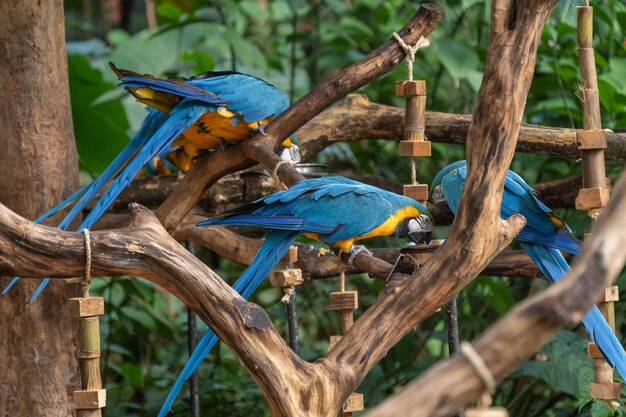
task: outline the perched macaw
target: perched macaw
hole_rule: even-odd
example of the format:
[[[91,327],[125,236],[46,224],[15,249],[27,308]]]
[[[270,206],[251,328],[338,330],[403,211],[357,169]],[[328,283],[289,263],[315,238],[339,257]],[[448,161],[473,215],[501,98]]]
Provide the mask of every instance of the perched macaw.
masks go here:
[[[129,143],[98,178],[37,219],[39,222],[74,203],[70,211],[57,227],[65,231],[92,199],[104,189],[106,190],[77,230],[89,229],[103,214],[123,190],[127,187],[143,166],[155,158],[166,158],[183,170],[188,169],[193,158],[203,151],[215,149],[226,143],[235,143],[249,138],[257,131],[262,131],[267,124],[289,106],[289,101],[283,93],[272,85],[256,77],[230,71],[209,72],[189,79],[165,80],[118,69],[111,64],[112,68],[120,78],[122,86],[140,101],[150,107],[141,127]],[[48,282],[46,277],[30,299],[32,303]],[[289,137],[282,145],[291,148],[298,155],[296,146]],[[6,293],[19,278],[15,277],[4,290],[2,294]]]
[[[570,268],[560,251],[575,255],[579,255],[581,242],[573,236],[568,225],[537,198],[538,193],[533,189],[516,173],[508,171],[505,182],[500,215],[505,219],[516,213],[522,214],[527,220],[527,224],[518,235],[516,239],[548,280],[553,283],[564,277]],[[597,307],[595,306],[581,319],[589,336],[602,352],[608,363],[618,370],[622,377],[626,379],[626,352]],[[456,214],[467,172],[465,159],[447,166],[437,174],[433,182],[431,199],[434,204],[446,202],[451,211]]]
[[[342,177],[338,176],[304,180],[287,189],[225,212],[199,223],[198,226],[219,225],[257,226],[267,229],[264,242],[248,268],[234,285],[234,289],[247,299],[262,282],[270,271],[283,257],[296,238],[301,234],[324,242],[341,251],[352,252],[353,256],[363,250],[353,245],[357,241],[377,236],[390,236],[407,237],[417,243],[427,243],[431,240],[434,224],[431,215],[423,205],[410,198]],[[185,381],[192,375],[219,339],[210,329],[202,338],[175,383],[159,413],[159,417],[165,416]]]

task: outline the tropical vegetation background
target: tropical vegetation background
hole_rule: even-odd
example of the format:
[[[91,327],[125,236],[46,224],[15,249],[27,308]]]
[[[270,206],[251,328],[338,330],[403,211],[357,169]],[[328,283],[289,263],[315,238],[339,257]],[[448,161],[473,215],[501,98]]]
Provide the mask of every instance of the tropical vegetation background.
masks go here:
[[[296,99],[330,75],[364,56],[401,28],[419,4],[400,0],[213,0],[67,0],[66,5],[66,27],[73,119],[84,182],[98,174],[127,142],[145,115],[144,107],[116,87],[116,78],[107,66],[110,60],[120,67],[161,76],[187,76],[214,69],[234,69],[266,79]],[[105,415],[154,416],[187,357],[186,310],[177,299],[144,280],[121,277],[105,277],[94,282],[94,291],[105,296],[108,314],[102,319],[103,379],[109,394]],[[494,402],[507,407],[511,416],[605,416],[613,413],[607,404],[589,399],[589,385],[593,377],[592,361],[586,355],[585,331],[579,327],[559,332],[556,338],[498,387]],[[470,113],[481,81],[489,33],[490,1],[481,0],[436,1],[445,11],[442,22],[430,38],[431,46],[418,53],[414,77],[428,81],[428,109],[453,113]],[[561,0],[544,31],[525,115],[526,122],[565,127],[582,127],[581,107],[577,94],[579,75],[575,45],[576,1]],[[604,127],[626,127],[626,5],[620,0],[593,1],[596,53]],[[444,314],[439,312],[414,329],[371,372],[358,391],[365,394],[366,406],[374,405],[404,385],[447,354]],[[259,390],[228,348],[222,344],[212,352],[199,371],[202,415],[269,415]],[[471,340],[517,302],[547,285],[543,280],[479,276],[459,296],[461,339]],[[397,155],[397,144],[380,140],[336,145],[317,157],[331,172],[379,175],[405,184],[409,178],[408,160]],[[309,361],[325,355],[329,336],[338,332],[337,315],[328,310],[328,293],[337,286],[333,279],[300,286],[298,296],[302,356]],[[531,184],[581,173],[579,162],[519,153],[511,166]],[[465,155],[462,146],[433,144],[433,156],[418,163],[418,180],[428,183],[442,166]],[[403,65],[361,90],[374,101],[402,106],[402,101],[395,97],[394,81],[407,78],[407,67]],[[251,298],[268,310],[278,329],[286,333],[286,319],[279,290],[266,285]],[[372,303],[381,285],[364,276],[351,278],[351,284],[360,291],[362,310]],[[229,282],[241,275],[242,267],[208,253],[201,254]],[[560,213],[580,237],[590,224],[584,213],[566,209]],[[177,416],[190,415],[185,392],[173,407]],[[624,302],[615,306],[620,335],[626,327]],[[609,164],[609,176],[616,177],[623,165]],[[391,242],[382,239],[373,243],[386,246]],[[445,237],[446,227],[439,229],[439,237]],[[624,275],[618,282],[626,290]],[[622,405],[616,413],[626,414]]]

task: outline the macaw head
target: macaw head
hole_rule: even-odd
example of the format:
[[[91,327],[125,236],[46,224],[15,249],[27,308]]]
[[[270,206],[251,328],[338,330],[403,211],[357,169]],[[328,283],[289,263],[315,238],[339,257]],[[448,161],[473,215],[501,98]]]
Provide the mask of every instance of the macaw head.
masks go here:
[[[300,150],[297,139],[295,133],[281,143],[281,148],[279,151],[279,155],[281,159],[289,162],[295,164],[301,162],[301,155]]]
[[[445,176],[453,172],[457,169],[465,165],[466,161],[464,160],[460,160],[445,167],[437,174],[433,180],[431,187],[431,202],[435,205],[446,201],[446,199],[441,186],[441,182]]]
[[[425,210],[415,217],[406,219],[399,223],[394,232],[394,235],[398,237],[407,237],[416,244],[423,243],[427,244],[431,241],[434,228],[434,222],[432,217],[428,211]]]

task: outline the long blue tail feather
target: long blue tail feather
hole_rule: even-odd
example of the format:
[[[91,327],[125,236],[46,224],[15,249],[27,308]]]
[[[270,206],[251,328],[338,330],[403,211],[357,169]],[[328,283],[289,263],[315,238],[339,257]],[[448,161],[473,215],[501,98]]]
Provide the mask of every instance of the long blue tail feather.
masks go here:
[[[626,352],[607,322],[602,315],[597,306],[593,306],[583,317],[582,322],[590,338],[598,347],[602,352],[606,360],[612,367],[617,369],[622,378],[626,380]],[[530,243],[520,242],[523,248],[549,281],[553,283],[562,279],[570,269],[569,265],[558,250],[535,244]]]
[[[34,222],[38,223],[60,211],[75,201],[78,200],[58,226],[62,230],[66,230],[76,217],[85,207],[90,202],[139,150],[151,137],[157,129],[161,126],[168,116],[156,110],[150,109],[148,114],[141,127],[126,147],[122,150],[101,175],[89,184],[80,189],[51,209],[37,218]],[[44,278],[32,296],[29,302],[33,303],[49,282],[49,278]],[[15,276],[3,291],[2,295],[6,294],[20,278]]]
[[[15,276],[10,282],[4,289],[1,294],[1,295],[5,295],[17,282],[20,278],[19,276]]]
[[[156,110],[150,109],[148,114],[141,127],[129,143],[111,163],[100,176],[89,185],[89,189],[81,198],[60,224],[59,228],[65,230],[90,201],[117,175],[122,175],[130,162],[135,160],[142,150],[153,138],[156,133],[165,123],[168,119],[167,115]],[[84,226],[78,228],[82,230]]]
[[[70,196],[57,205],[34,220],[35,223],[39,223],[47,218],[51,217],[59,211],[65,208],[77,199],[83,195],[88,189],[90,185],[86,185],[78,190]]]
[[[158,155],[201,116],[204,111],[204,107],[194,104],[181,102],[172,112],[169,116],[152,109],[148,117],[140,130],[129,144],[96,180],[90,185],[90,189],[85,193],[60,224],[59,228],[65,230],[86,205],[109,181],[112,177],[117,176],[102,197],[98,201],[77,230],[90,229],[99,219],[120,194],[130,183],[145,164]],[[45,278],[38,287],[29,301],[33,303],[49,282],[49,278]]]
[[[266,239],[249,266],[244,273],[232,287],[246,300],[263,281],[272,268],[280,261],[298,236],[299,232],[279,230],[271,230],[266,233]],[[159,412],[158,417],[163,417],[167,414],[184,383],[197,369],[201,363],[219,339],[210,328],[202,337],[174,384]]]
[[[164,149],[169,148],[173,141],[196,121],[205,111],[204,107],[199,105],[182,102],[174,109],[167,119],[152,136],[148,142],[142,147],[137,154],[120,173],[84,220],[78,230],[92,227],[124,189],[130,184],[142,167],[156,156],[162,153]]]
[[[552,233],[545,233],[535,229],[530,226],[525,226],[515,239],[521,242],[526,242],[536,244],[540,244],[553,249],[557,249],[574,255],[579,255],[581,248],[581,242],[566,230],[557,230]]]

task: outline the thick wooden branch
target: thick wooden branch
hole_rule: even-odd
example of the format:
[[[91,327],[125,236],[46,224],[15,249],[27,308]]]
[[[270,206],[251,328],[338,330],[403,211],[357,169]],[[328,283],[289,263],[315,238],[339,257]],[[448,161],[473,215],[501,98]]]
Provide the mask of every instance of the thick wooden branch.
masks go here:
[[[226,228],[217,226],[205,227],[196,227],[197,223],[206,217],[191,214],[185,218],[174,232],[173,237],[180,241],[192,240],[206,247],[223,257],[243,265],[249,265],[261,246],[262,239],[252,238],[240,235]],[[319,249],[313,246],[301,243],[296,243],[298,250],[298,260],[294,266],[306,272],[307,279],[312,280],[337,277],[345,266],[343,262],[339,262],[336,256],[331,252],[320,254]],[[508,250],[502,252],[491,261],[482,272],[483,275],[489,275],[538,278],[542,276],[530,258],[522,251],[514,251]],[[351,274],[369,272],[372,278],[386,280],[389,275],[396,260],[400,254],[400,248],[381,248],[372,250],[376,264],[367,263],[371,257],[361,257],[346,273]],[[424,264],[433,256],[435,247],[428,251],[420,252],[416,258],[420,264]]]
[[[326,367],[307,364],[291,351],[274,328],[271,321],[263,309],[242,299],[233,289],[209,268],[187,251],[166,232],[153,214],[141,206],[134,204],[130,206],[132,219],[129,227],[117,230],[91,232],[91,272],[95,275],[115,274],[144,277],[170,291],[196,312],[240,358],[266,396],[273,414],[279,416],[295,416],[299,415],[330,416],[326,408],[330,404],[340,404],[337,394],[330,392],[321,393],[322,402],[304,402],[301,397],[305,388],[303,381],[308,385],[329,377]],[[61,278],[81,276],[85,273],[85,251],[83,233],[67,232],[29,222],[0,205],[0,275]],[[285,394],[284,387],[293,387],[294,391]]]
[[[520,304],[502,319],[492,326],[472,344],[480,355],[497,381],[501,380],[548,341],[560,327],[569,326],[580,321],[583,316],[622,270],[626,260],[626,217],[622,215],[626,209],[626,176],[622,174],[609,205],[604,211],[585,244],[582,255],[575,263],[572,270],[564,280]],[[448,416],[480,395],[484,389],[483,383],[467,360],[461,356],[456,356],[430,369],[400,393],[386,400],[369,413],[367,417],[377,417],[398,415],[416,417]]]
[[[404,109],[372,102],[364,95],[351,95],[309,122],[298,131],[298,138],[302,145],[303,160],[309,160],[326,147],[338,142],[378,139],[399,141],[404,139]],[[581,130],[550,127],[528,124],[521,125],[516,151],[572,159],[578,159],[581,155],[577,145],[576,133]],[[461,144],[465,144],[472,115],[466,115],[435,112],[426,112],[426,135],[432,142]],[[607,140],[606,159],[616,161],[626,162],[626,133],[607,131]]]
[[[390,39],[360,61],[343,70],[335,76],[327,80],[299,100],[270,124],[264,134],[259,134],[239,145],[222,152],[214,152],[199,159],[185,176],[181,184],[160,207],[156,214],[163,223],[167,230],[173,230],[200,199],[204,190],[221,177],[252,165],[255,157],[261,158],[268,170],[273,172],[278,162],[276,158],[268,157],[268,150],[277,148],[282,140],[290,135],[325,108],[346,95],[395,68],[404,57],[404,52],[395,40]],[[427,37],[434,29],[440,20],[442,11],[439,7],[428,4],[422,4],[417,12],[404,27],[398,32],[407,44],[413,44],[422,36]],[[284,163],[276,172],[287,185],[300,178]]]
[[[345,366],[346,360],[352,364],[350,371],[354,378],[350,388],[362,381],[368,370],[378,362],[395,343],[415,325],[451,299],[483,269],[490,260],[510,242],[526,223],[519,215],[502,222],[499,215],[504,179],[514,152],[527,94],[534,69],[536,53],[544,24],[556,0],[524,2],[526,8],[518,7],[516,2],[495,0],[493,4],[493,24],[483,80],[477,99],[474,115],[468,131],[467,153],[468,175],[458,212],[448,238],[433,258],[404,283],[378,298],[375,304],[364,313],[328,354],[327,360],[335,363],[337,367]],[[362,346],[371,346],[367,351]]]

